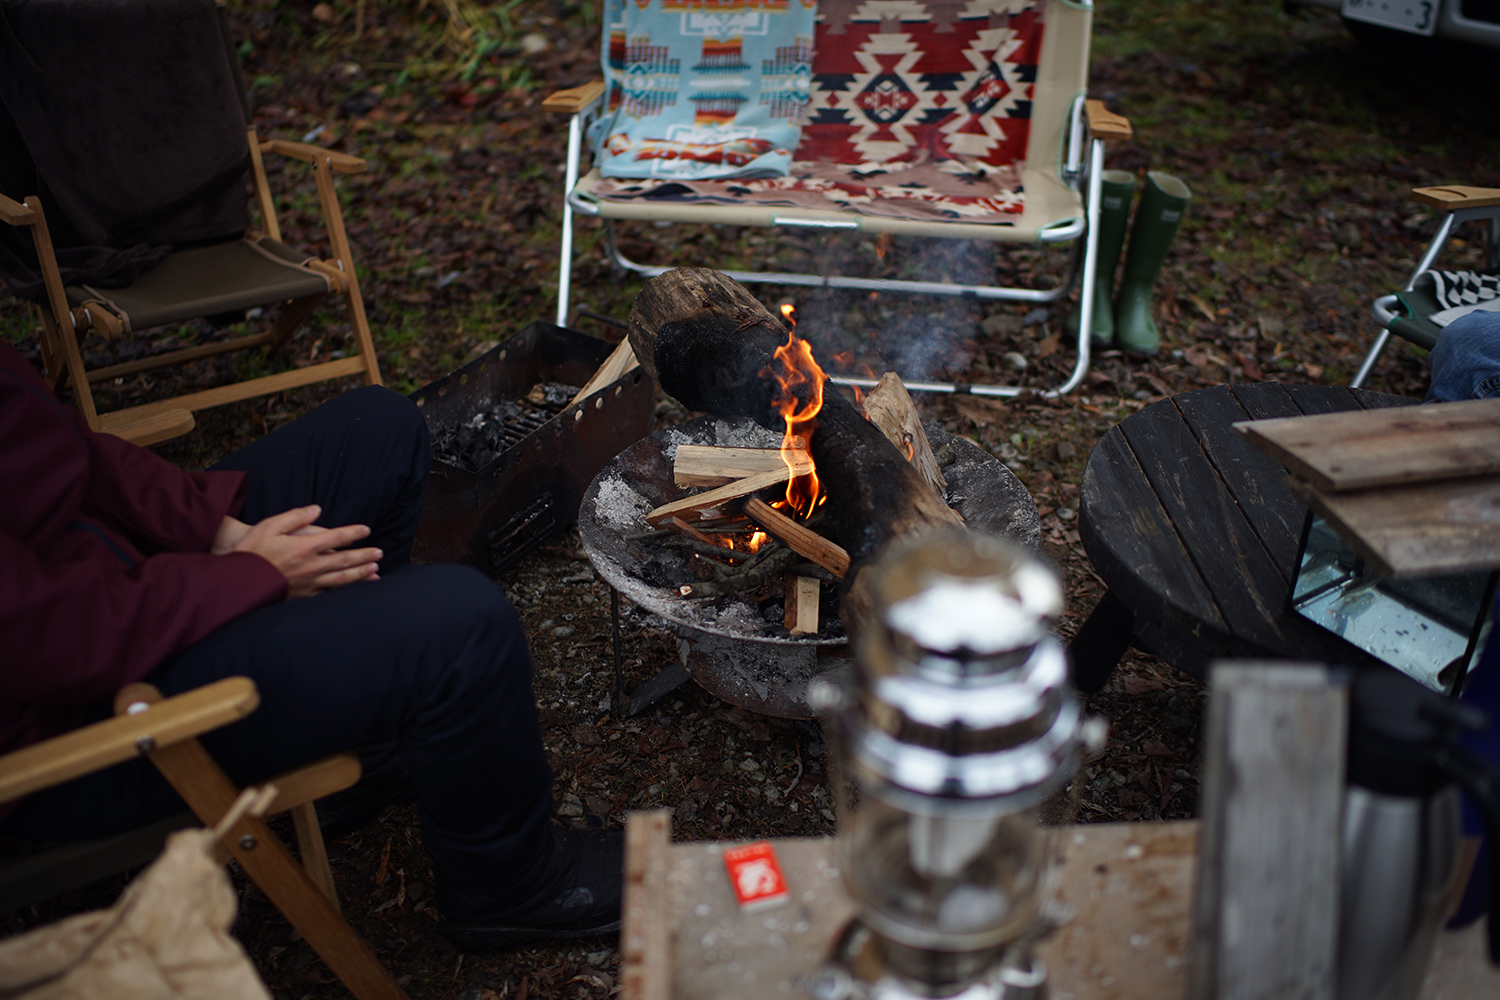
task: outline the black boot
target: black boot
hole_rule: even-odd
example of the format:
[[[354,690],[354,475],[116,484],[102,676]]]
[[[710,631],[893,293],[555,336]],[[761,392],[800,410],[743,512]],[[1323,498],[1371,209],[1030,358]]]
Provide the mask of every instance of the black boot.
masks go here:
[[[533,860],[517,878],[514,887],[519,898],[479,893],[474,887],[455,888],[440,884],[438,904],[441,931],[458,950],[465,952],[496,951],[540,939],[578,939],[611,935],[619,930],[623,872],[623,830],[579,831],[553,826],[541,856]]]

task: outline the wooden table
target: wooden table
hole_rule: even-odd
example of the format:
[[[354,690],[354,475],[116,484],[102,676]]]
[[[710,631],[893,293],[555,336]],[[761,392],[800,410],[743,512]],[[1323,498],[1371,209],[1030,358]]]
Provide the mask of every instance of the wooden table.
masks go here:
[[[808,1000],[807,984],[854,909],[841,884],[832,839],[786,839],[773,841],[792,898],[775,908],[745,912],[738,909],[721,859],[727,843],[670,843],[668,812],[632,815],[627,822],[627,876],[622,944],[622,1000]],[[1185,994],[1198,821],[1083,825],[1054,829],[1060,865],[1059,898],[1073,918],[1038,948],[1048,967],[1051,1000],[1173,1000]],[[1425,1000],[1453,1000],[1500,995],[1500,973],[1485,964],[1482,921],[1457,934],[1441,934],[1421,997]]]
[[[1295,659],[1354,665],[1377,664],[1375,658],[1286,608],[1286,595],[1307,508],[1289,490],[1282,465],[1241,439],[1231,427],[1237,421],[1387,407],[1417,402],[1403,397],[1340,387],[1260,383],[1203,388],[1154,403],[1110,430],[1089,455],[1082,486],[1080,536],[1091,562],[1110,589],[1071,644],[1076,680],[1085,691],[1100,688],[1131,642],[1200,678],[1213,660],[1228,657]]]

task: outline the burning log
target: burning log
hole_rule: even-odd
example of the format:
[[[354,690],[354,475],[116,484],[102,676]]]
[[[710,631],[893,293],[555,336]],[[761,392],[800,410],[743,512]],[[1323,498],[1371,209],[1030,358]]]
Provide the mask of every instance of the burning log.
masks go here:
[[[800,363],[789,358],[800,341],[741,285],[716,271],[684,267],[649,280],[631,308],[629,340],[641,365],[662,389],[687,407],[723,417],[747,417],[766,427],[783,431],[797,419],[815,468],[815,481],[826,493],[824,534],[849,553],[852,585],[841,606],[841,616],[851,633],[867,607],[857,570],[891,540],[920,532],[963,524],[897,447],[851,402],[838,395],[822,396],[823,375],[806,353],[811,372],[791,370]],[[814,397],[821,403],[815,413],[807,412]]]

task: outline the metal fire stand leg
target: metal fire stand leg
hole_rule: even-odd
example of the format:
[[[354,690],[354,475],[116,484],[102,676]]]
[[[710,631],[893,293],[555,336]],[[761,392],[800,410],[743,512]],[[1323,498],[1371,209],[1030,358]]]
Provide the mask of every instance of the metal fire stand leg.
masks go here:
[[[611,587],[611,602],[615,689],[614,701],[623,717],[632,717],[688,681],[689,675],[684,665],[678,661],[661,671],[632,692],[626,693],[624,683],[623,658],[619,603],[619,592]]]

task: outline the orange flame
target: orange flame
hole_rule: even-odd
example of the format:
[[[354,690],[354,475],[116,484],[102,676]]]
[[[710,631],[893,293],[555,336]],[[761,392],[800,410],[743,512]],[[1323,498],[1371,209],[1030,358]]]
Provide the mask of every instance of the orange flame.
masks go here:
[[[750,552],[757,552],[762,545],[769,539],[769,535],[763,531],[759,530],[755,530],[751,535],[748,541],[747,546]]]
[[[824,372],[813,357],[810,345],[795,335],[794,306],[785,303],[780,309],[788,324],[788,341],[773,353],[780,365],[772,367],[779,389],[773,402],[786,424],[781,450],[782,459],[791,471],[799,452],[806,452],[817,425],[817,416],[823,405]],[[786,501],[790,508],[805,517],[810,514],[820,499],[820,483],[815,469],[803,475],[791,477],[787,484]]]

